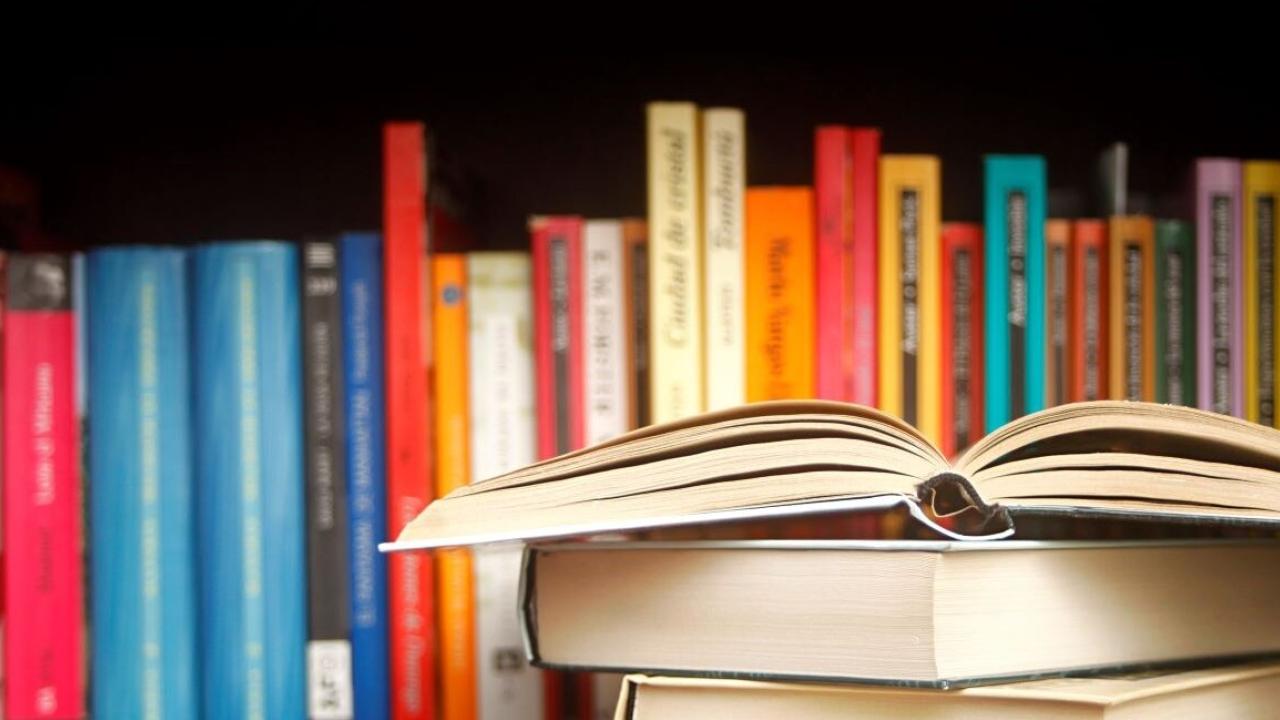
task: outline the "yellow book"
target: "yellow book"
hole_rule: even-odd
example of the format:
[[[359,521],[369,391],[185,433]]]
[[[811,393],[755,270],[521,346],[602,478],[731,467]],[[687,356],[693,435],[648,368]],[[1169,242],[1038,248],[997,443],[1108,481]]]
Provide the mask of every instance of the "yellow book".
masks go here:
[[[1155,301],[1154,222],[1148,216],[1113,216],[1109,224],[1109,337],[1108,341],[1110,398],[1115,399],[1150,401],[1155,401],[1156,351],[1155,344]]]
[[[698,108],[692,103],[654,102],[647,106],[647,148],[649,223],[650,233],[649,246],[651,419],[656,424],[702,413],[704,400],[703,366],[702,255],[699,201]]]
[[[879,279],[879,405],[884,411],[897,415],[914,425],[932,442],[940,442],[941,327],[940,322],[940,162],[937,157],[920,155],[883,155],[880,162]]]
[[[1244,291],[1245,419],[1269,426],[1280,426],[1275,408],[1276,398],[1276,378],[1280,371],[1275,322],[1280,313],[1280,293],[1276,292],[1277,249],[1280,245],[1280,233],[1275,222],[1275,211],[1280,202],[1280,161],[1246,161],[1243,166],[1244,214],[1243,231]]]
[[[706,411],[736,407],[744,402],[746,385],[744,223],[745,163],[745,120],[741,110],[729,108],[712,108],[702,112],[703,201],[704,217],[705,374]]]
[[[814,271],[813,193],[809,187],[768,187],[749,189],[746,194],[746,219],[747,286],[753,289],[747,304],[747,401],[753,401],[813,398],[815,377],[814,336],[815,310]]]

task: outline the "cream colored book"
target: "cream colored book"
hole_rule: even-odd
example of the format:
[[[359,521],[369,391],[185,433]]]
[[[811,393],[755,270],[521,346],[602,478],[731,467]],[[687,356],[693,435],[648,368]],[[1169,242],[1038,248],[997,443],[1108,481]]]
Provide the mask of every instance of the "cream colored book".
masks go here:
[[[1146,672],[1083,678],[1061,678],[951,691],[669,678],[633,675],[626,678],[615,716],[616,720],[664,720],[671,718],[782,720],[842,720],[855,717],[864,720],[899,720],[904,718],[1014,720],[1034,720],[1040,718],[1087,720],[1132,720],[1176,718],[1258,720],[1276,717],[1276,699],[1280,694],[1280,663],[1256,663],[1161,673]]]
[[[704,358],[700,192],[698,109],[693,103],[654,102],[647,106],[648,193],[649,213],[649,268],[651,405],[652,421],[660,423],[696,415],[703,410],[704,397],[703,366]]]
[[[730,108],[710,108],[702,112],[702,126],[704,235],[705,383],[707,411],[738,406],[746,400],[745,293],[745,214],[744,207],[746,163],[744,114],[741,110]]]

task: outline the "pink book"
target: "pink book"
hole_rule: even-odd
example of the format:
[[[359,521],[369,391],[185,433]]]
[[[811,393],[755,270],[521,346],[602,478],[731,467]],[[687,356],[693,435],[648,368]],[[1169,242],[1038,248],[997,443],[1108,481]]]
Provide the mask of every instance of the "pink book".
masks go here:
[[[4,660],[6,692],[5,715],[11,718],[81,718],[85,717],[83,669],[83,588],[80,517],[81,496],[74,382],[74,321],[71,306],[71,268],[69,258],[57,255],[17,254],[7,257],[3,349],[3,478],[6,611]]]
[[[852,276],[853,386],[852,402],[873,406],[877,405],[877,326],[878,304],[877,268],[878,214],[878,166],[880,151],[880,130],[873,128],[853,128],[849,131],[852,145],[853,247],[851,269]]]
[[[819,398],[842,401],[852,401],[854,372],[852,285],[853,274],[852,151],[850,132],[842,126],[827,125],[817,128],[815,135],[814,173],[817,251],[816,264],[816,393]]]
[[[1243,418],[1243,272],[1241,219],[1242,215],[1241,164],[1237,159],[1203,158],[1196,161],[1195,174],[1196,239],[1197,255],[1197,403],[1200,408]]]

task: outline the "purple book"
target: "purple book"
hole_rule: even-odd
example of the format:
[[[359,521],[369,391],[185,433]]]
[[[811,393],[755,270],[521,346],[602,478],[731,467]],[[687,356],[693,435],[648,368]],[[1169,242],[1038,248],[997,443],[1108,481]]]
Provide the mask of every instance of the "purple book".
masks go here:
[[[1197,391],[1199,408],[1243,418],[1243,281],[1241,216],[1241,163],[1235,159],[1203,158],[1196,161],[1195,178],[1197,271]]]

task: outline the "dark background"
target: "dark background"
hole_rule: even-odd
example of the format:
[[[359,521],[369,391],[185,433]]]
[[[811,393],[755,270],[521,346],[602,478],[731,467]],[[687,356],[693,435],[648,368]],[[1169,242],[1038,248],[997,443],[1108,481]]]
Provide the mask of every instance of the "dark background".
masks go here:
[[[942,156],[944,220],[980,220],[981,156],[987,152],[1033,152],[1047,155],[1057,214],[1090,214],[1095,158],[1105,145],[1119,139],[1131,144],[1131,187],[1141,210],[1173,215],[1195,156],[1280,157],[1280,114],[1273,108],[1278,65],[1273,54],[1162,58],[1147,53],[1054,55],[1031,51],[981,57],[959,51],[899,62],[884,55],[595,53],[546,55],[535,50],[485,61],[485,51],[439,56],[338,47],[280,50],[139,50],[65,59],[42,58],[38,73],[11,65],[0,110],[0,162],[30,175],[41,187],[43,227],[60,247],[104,243],[165,243],[244,238],[297,238],[307,233],[372,228],[380,224],[380,122],[396,118],[425,120],[465,203],[480,246],[523,247],[525,218],[531,213],[573,213],[591,216],[644,215],[644,103],[655,98],[740,106],[747,113],[749,184],[810,184],[813,128],[824,121],[880,126],[886,152],[934,153]]]

